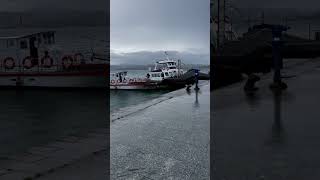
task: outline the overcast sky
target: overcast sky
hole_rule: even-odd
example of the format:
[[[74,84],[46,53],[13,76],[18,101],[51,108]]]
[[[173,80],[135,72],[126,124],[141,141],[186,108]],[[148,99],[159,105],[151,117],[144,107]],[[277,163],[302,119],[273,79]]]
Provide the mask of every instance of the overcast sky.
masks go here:
[[[182,57],[193,57],[193,63],[209,64],[209,47],[210,27],[209,22],[210,11],[209,0],[111,0],[111,38],[112,64],[116,64],[128,62],[130,64],[147,62],[151,63],[160,58],[159,51],[176,51],[172,54]],[[191,63],[191,61],[186,63]]]

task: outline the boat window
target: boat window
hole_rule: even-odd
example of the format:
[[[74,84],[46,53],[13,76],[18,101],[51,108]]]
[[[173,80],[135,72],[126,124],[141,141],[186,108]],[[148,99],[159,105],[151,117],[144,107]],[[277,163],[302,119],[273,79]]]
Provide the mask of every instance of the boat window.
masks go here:
[[[45,33],[41,36],[43,36],[44,44],[48,44],[48,38],[49,38],[47,34]]]
[[[27,41],[26,40],[22,40],[21,42],[20,40],[20,48],[23,49],[27,49],[28,48]]]
[[[15,45],[14,40],[8,40],[7,43],[7,47],[13,47]]]
[[[167,72],[165,72],[165,76],[169,76],[169,73]]]
[[[42,43],[41,36],[42,35],[38,35],[37,40],[39,43],[40,45]]]
[[[48,36],[48,44],[52,44],[52,41],[51,36]]]

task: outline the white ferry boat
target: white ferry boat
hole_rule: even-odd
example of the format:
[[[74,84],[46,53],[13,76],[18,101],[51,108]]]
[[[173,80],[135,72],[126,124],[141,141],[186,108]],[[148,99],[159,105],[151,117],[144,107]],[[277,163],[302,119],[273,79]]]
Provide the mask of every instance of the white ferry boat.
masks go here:
[[[144,89],[157,89],[170,88],[165,82],[166,79],[170,79],[179,78],[182,74],[183,76],[184,72],[181,68],[181,64],[180,60],[176,61],[177,60],[169,59],[167,55],[166,60],[161,60],[156,62],[154,68],[149,70],[145,77],[141,78],[129,78],[126,71],[111,74],[110,79],[110,89],[121,89],[128,90],[137,89],[135,90]]]
[[[48,31],[46,32],[42,32],[20,36],[10,37],[0,37],[0,87],[31,87],[82,88],[107,88],[108,85],[107,80],[109,73],[109,60],[106,55],[98,55],[91,51],[84,52],[74,51],[65,53],[55,50],[54,46],[55,42],[55,31]]]

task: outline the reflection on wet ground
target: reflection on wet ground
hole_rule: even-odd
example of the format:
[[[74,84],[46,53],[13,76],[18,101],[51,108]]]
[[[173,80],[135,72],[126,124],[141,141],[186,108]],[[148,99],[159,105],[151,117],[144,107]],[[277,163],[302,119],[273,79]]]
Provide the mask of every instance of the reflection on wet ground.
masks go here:
[[[320,85],[314,82],[320,81],[320,71],[316,71],[313,64],[307,69],[293,78],[284,80],[288,83],[288,89],[281,92],[273,91],[268,88],[272,80],[266,79],[259,84],[259,90],[250,94],[243,93],[243,84],[228,87],[224,89],[218,90],[213,93],[213,104],[214,110],[213,125],[214,149],[210,152],[214,154],[214,178],[218,180],[225,179],[231,180],[246,179],[269,179],[273,180],[284,179],[320,179],[320,156],[318,152],[320,151],[320,135],[319,131],[320,125],[318,108],[320,96],[319,98]]]

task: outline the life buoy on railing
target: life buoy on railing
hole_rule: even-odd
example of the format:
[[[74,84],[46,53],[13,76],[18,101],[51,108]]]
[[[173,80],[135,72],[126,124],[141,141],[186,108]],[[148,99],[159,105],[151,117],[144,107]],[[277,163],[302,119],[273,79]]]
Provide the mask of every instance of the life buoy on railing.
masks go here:
[[[25,69],[29,69],[33,67],[33,64],[31,56],[28,56],[24,58],[23,61],[23,66]]]
[[[115,82],[115,80],[111,80],[111,84],[114,84]]]
[[[49,56],[44,56],[41,60],[41,65],[46,68],[49,68],[53,66],[53,59]]]
[[[120,83],[122,81],[118,80],[117,79],[117,83]]]
[[[6,57],[8,58],[5,58],[3,62],[5,70],[6,69],[13,69],[15,67],[15,63],[14,58],[10,57]]]
[[[83,54],[79,53],[76,53],[74,56],[74,60],[73,64],[76,65],[77,65],[81,64],[85,62],[84,59],[84,58]]]
[[[66,69],[70,68],[73,64],[73,60],[72,56],[67,56],[69,55],[65,56],[62,58],[62,64],[64,69]]]

